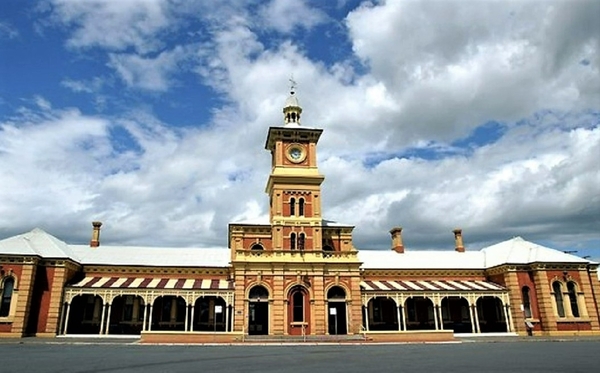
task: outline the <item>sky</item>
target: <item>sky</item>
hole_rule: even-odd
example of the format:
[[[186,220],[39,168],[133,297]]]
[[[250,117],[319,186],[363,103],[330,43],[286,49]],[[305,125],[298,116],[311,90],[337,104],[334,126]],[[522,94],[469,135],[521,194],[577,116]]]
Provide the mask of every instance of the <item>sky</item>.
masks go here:
[[[319,143],[318,166],[325,179],[322,189],[324,218],[355,226],[354,245],[359,249],[390,249],[390,228],[402,225],[405,250],[454,249],[453,228],[462,228],[466,250],[474,250],[518,236],[533,242],[600,261],[600,29],[598,1],[349,1],[273,0],[269,1],[111,0],[3,0],[0,17],[0,239],[40,228],[69,243],[89,243],[92,220],[103,221],[101,244],[195,247],[226,247],[228,223],[268,217],[268,198],[264,191],[270,168],[270,154],[263,148],[269,126],[283,126],[282,108],[290,88],[290,76],[297,82],[296,94],[303,109],[302,125],[325,129]]]

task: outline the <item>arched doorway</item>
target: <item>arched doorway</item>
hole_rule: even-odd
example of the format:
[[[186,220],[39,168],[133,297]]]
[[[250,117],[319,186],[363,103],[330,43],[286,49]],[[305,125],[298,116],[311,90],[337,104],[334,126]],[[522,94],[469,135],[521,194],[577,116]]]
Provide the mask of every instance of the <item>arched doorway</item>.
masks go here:
[[[193,329],[195,331],[226,331],[226,303],[223,298],[214,296],[209,296],[205,297],[201,297],[197,299],[194,306]]]
[[[261,285],[257,285],[252,288],[249,293],[248,335],[268,335],[269,308],[268,302],[269,294],[267,289]]]
[[[505,312],[502,301],[498,297],[492,296],[484,296],[477,299],[476,306],[478,315],[480,332],[483,333],[507,332],[507,322],[505,316]]]
[[[433,304],[429,298],[425,297],[411,297],[406,300],[406,311],[407,323],[406,330],[435,330],[435,318]]]
[[[372,330],[376,331],[381,330],[399,330],[397,311],[397,307],[395,301],[386,297],[376,297],[369,300],[367,307],[369,318],[368,323],[368,330]]]
[[[456,333],[472,333],[473,331],[470,314],[469,302],[464,297],[444,297],[441,302],[443,329],[448,330],[452,330]]]
[[[151,330],[160,330],[185,331],[185,321],[187,304],[183,298],[178,296],[160,296],[154,301],[152,313],[152,323]]]
[[[331,335],[340,335],[347,334],[346,304],[346,294],[344,289],[339,286],[334,286],[327,291],[328,307],[328,333]]]
[[[288,334],[293,335],[303,335],[310,334],[310,304],[308,291],[302,286],[298,285],[291,289],[288,294]]]
[[[99,334],[101,322],[103,301],[101,297],[88,294],[75,296],[71,302],[68,319],[67,334]]]
[[[141,333],[144,316],[145,303],[140,296],[130,295],[124,295],[115,297],[111,304],[111,309],[110,320],[108,330],[108,334],[139,334]]]

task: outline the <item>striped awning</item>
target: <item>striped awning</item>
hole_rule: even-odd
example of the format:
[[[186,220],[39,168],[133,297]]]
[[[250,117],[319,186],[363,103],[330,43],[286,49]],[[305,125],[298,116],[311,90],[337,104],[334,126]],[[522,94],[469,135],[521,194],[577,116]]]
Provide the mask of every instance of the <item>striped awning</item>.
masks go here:
[[[99,288],[122,289],[162,289],[193,290],[233,290],[234,286],[233,282],[220,279],[181,279],[159,278],[113,277],[87,277],[79,282],[69,286],[72,288],[89,288],[94,289]]]
[[[417,291],[421,292],[426,291],[442,292],[449,291],[501,291],[506,289],[502,286],[492,282],[471,280],[415,280],[411,281],[407,280],[397,280],[393,281],[362,281],[360,284],[362,290],[367,291],[403,291],[412,292]]]

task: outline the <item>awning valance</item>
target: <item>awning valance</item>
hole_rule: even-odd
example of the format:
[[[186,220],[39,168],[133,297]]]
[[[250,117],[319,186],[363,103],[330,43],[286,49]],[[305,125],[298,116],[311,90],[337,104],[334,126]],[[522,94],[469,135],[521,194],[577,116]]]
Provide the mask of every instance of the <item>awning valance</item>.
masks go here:
[[[502,286],[493,282],[473,280],[415,280],[411,281],[407,280],[387,280],[385,281],[362,281],[360,284],[362,291],[386,291],[417,292],[430,291],[439,292],[454,291],[458,292],[463,291],[500,291],[507,290]]]
[[[98,288],[123,289],[169,289],[192,290],[233,290],[234,286],[233,282],[221,279],[190,279],[156,278],[120,277],[90,277],[85,278],[79,282],[68,287],[73,288],[89,288],[94,289]]]

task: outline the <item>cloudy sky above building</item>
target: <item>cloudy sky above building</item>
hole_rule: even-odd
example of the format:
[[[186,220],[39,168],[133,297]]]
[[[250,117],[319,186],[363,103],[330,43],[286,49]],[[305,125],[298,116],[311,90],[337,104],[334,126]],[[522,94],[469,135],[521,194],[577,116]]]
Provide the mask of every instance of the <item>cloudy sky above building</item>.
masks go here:
[[[0,239],[39,227],[69,243],[89,242],[92,220],[104,221],[101,241],[106,244],[221,247],[227,246],[227,223],[268,216],[268,200],[264,190],[270,167],[270,155],[263,149],[268,127],[282,125],[282,106],[288,94],[290,75],[298,83],[297,94],[303,109],[302,125],[324,128],[319,150],[319,168],[326,178],[323,188],[324,217],[356,226],[354,244],[360,249],[390,248],[389,228],[403,226],[406,249],[453,249],[452,228],[462,227],[467,249],[475,249],[517,236],[548,246],[600,259],[600,26],[598,1],[318,1],[58,0],[40,1],[4,0],[0,22]]]

